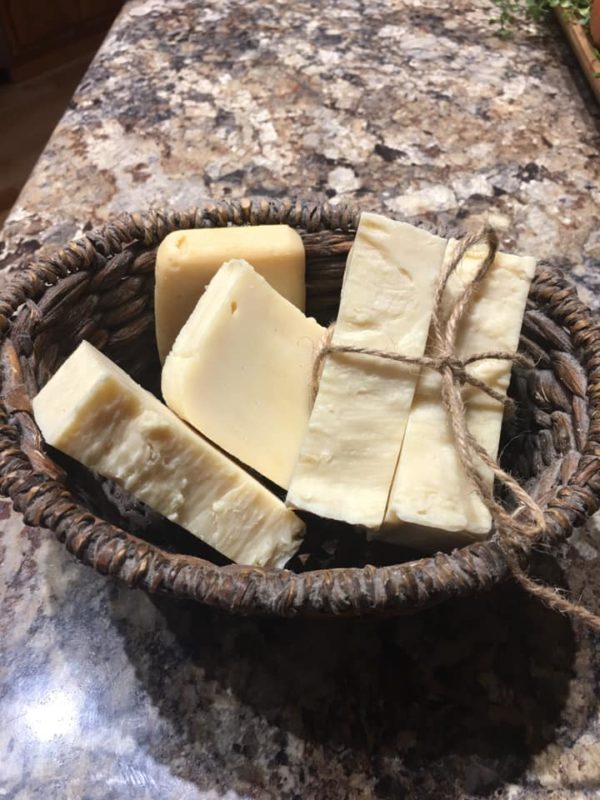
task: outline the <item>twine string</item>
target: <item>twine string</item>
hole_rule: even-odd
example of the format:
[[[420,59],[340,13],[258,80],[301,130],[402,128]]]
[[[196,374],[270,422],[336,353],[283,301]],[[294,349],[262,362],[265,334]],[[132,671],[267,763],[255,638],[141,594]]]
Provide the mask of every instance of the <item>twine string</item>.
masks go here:
[[[462,359],[456,356],[457,340],[461,324],[481,284],[494,262],[499,245],[497,234],[487,225],[476,233],[461,239],[452,257],[446,261],[436,285],[430,329],[429,354],[417,357],[375,349],[333,344],[335,324],[329,326],[313,366],[312,385],[313,402],[316,397],[325,359],[332,354],[352,354],[379,358],[411,366],[430,369],[438,373],[441,379],[441,398],[450,422],[459,459],[469,481],[492,516],[497,538],[504,552],[511,574],[523,589],[552,609],[567,615],[600,632],[600,617],[562,596],[557,588],[544,586],[529,577],[520,564],[519,554],[531,548],[545,533],[544,512],[535,500],[477,441],[468,429],[462,387],[466,384],[474,387],[504,406],[512,402],[509,398],[473,375],[466,369],[469,365],[486,360],[503,360],[531,367],[531,361],[520,354],[503,351],[482,351]],[[470,249],[483,245],[486,249],[485,254],[472,279],[465,288],[446,319],[443,307],[444,294],[450,279]],[[482,463],[515,500],[515,510],[510,512],[494,498],[493,485],[481,472]]]

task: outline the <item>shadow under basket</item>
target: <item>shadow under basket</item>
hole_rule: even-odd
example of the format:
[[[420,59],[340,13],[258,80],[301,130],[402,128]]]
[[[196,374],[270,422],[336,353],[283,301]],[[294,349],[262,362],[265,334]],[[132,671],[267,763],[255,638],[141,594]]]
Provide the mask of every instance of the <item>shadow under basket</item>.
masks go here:
[[[125,497],[107,483],[70,463],[45,445],[31,413],[31,400],[83,338],[95,345],[150,390],[157,391],[160,369],[155,345],[153,303],[155,250],[166,234],[181,228],[288,223],[302,234],[307,253],[307,313],[326,325],[336,316],[346,258],[358,224],[359,212],[354,208],[275,200],[245,200],[204,206],[185,212],[167,211],[127,216],[86,234],[51,257],[40,258],[17,274],[0,296],[1,378],[0,407],[0,492],[10,497],[27,524],[48,529],[84,564],[123,580],[128,586],[194,600],[238,612],[288,616],[412,612],[450,598],[485,589],[508,577],[508,566],[497,538],[418,560],[398,548],[372,548],[357,530],[309,517],[305,549],[286,570],[268,570],[228,563],[166,521]],[[561,273],[541,263],[531,287],[519,348],[536,364],[531,370],[514,366],[510,390],[518,411],[504,416],[502,461],[544,508],[546,520],[545,547],[555,547],[599,508],[600,476],[600,326]],[[525,543],[520,556],[526,564],[530,548]]]

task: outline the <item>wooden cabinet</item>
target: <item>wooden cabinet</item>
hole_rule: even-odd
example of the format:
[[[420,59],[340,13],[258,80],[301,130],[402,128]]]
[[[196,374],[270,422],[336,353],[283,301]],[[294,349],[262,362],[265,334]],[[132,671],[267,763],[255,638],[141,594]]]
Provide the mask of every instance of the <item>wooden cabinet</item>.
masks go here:
[[[30,74],[36,71],[36,65],[46,69],[49,63],[58,63],[76,55],[95,37],[103,36],[124,0],[0,0],[0,27],[2,34],[2,45],[0,51],[0,66],[9,70],[16,78],[24,72]]]

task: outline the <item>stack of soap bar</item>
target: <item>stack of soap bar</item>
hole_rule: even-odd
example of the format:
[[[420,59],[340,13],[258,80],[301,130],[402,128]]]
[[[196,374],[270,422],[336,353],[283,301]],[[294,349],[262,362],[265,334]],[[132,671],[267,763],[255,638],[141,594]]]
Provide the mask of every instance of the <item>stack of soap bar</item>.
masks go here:
[[[165,359],[176,337],[208,284],[220,266],[226,261],[237,258],[247,259],[273,288],[301,310],[305,308],[305,253],[302,241],[297,232],[285,225],[256,226],[200,229],[175,231],[167,236],[158,248],[155,273],[155,297],[156,336],[161,362]]]
[[[419,371],[415,368],[379,358],[352,354],[331,354],[326,358],[315,403],[286,499],[289,505],[326,517],[376,528],[382,524]],[[423,356],[432,312],[434,285],[443,260],[447,241],[414,227],[365,212],[361,217],[352,251],[347,263],[339,313],[333,338],[333,345],[348,345],[414,356]]]
[[[103,475],[118,482],[133,495],[169,519],[177,523],[234,561],[268,567],[282,567],[297,550],[303,531],[303,523],[270,492],[192,430],[167,408],[91,345],[83,341],[32,402],[35,418],[47,442]]]
[[[314,319],[308,318],[270,286],[245,260],[231,260],[220,268],[178,336],[165,362],[162,375],[162,393],[169,407],[223,449],[283,488],[287,488],[311,411],[311,377],[314,360],[325,332]]]
[[[445,547],[489,535],[492,517],[468,479],[460,462],[450,422],[441,400],[439,374],[424,369],[419,379],[390,499],[386,523],[380,534],[382,538],[422,549]],[[461,325],[457,347],[459,359],[490,350],[516,352],[526,301],[535,268],[534,258],[498,253]],[[467,385],[463,388],[467,426],[477,440],[493,458],[497,457],[504,408],[484,393]],[[486,252],[481,248],[469,251],[449,280],[444,297],[444,313],[448,316],[484,258]],[[511,363],[507,361],[480,361],[467,368],[473,375],[501,393],[505,393],[510,379]],[[480,464],[480,473],[492,487],[493,474]],[[457,242],[450,241],[446,258],[452,257]]]

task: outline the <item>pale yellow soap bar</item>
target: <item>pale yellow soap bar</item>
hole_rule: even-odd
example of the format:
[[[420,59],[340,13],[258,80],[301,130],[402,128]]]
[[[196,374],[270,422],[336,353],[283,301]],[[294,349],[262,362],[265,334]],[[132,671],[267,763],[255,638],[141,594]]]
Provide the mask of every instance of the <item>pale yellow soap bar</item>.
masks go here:
[[[221,265],[228,260],[239,258],[249,261],[274,289],[302,311],[305,307],[305,253],[302,240],[298,233],[287,225],[264,225],[258,226],[196,229],[176,231],[168,235],[158,247],[155,274],[155,303],[156,335],[160,359],[164,361],[175,339],[210,281]]]
[[[377,537],[425,550],[455,545],[467,540],[485,538],[491,529],[491,515],[468,479],[460,462],[448,416],[441,402],[439,374],[423,369],[417,386],[391,495],[386,525]],[[456,355],[463,358],[488,350],[516,352],[526,301],[535,268],[534,258],[498,253],[461,326]],[[504,408],[479,390],[466,385],[463,390],[468,429],[493,458],[497,457]],[[447,317],[482,261],[486,251],[480,248],[469,252],[449,280],[444,297],[444,312]],[[507,361],[480,361],[468,367],[470,372],[491,387],[505,395],[510,379],[511,363]],[[494,475],[480,464],[480,472],[491,488]],[[452,256],[457,242],[450,240],[447,258]]]
[[[308,318],[274,289],[245,260],[231,260],[220,268],[180,332],[165,362],[162,374],[162,393],[170,408],[223,449],[283,488],[287,488],[311,411],[311,379],[313,364],[325,331],[314,319]]]
[[[65,362],[32,402],[35,418],[46,441],[99,473],[118,482],[134,496],[236,562],[269,567],[282,567],[297,550],[303,533],[303,523],[274,495],[186,425],[177,416],[90,344],[84,341]]]
[[[346,354],[331,354],[326,359],[315,403],[289,489],[286,503],[293,507],[307,510],[322,516],[370,527],[379,527],[382,523],[418,375],[418,369],[379,358]],[[433,290],[444,256],[446,241],[418,228],[374,214],[363,213],[347,265],[333,341],[333,345],[348,345],[420,357],[425,348],[433,304]]]

